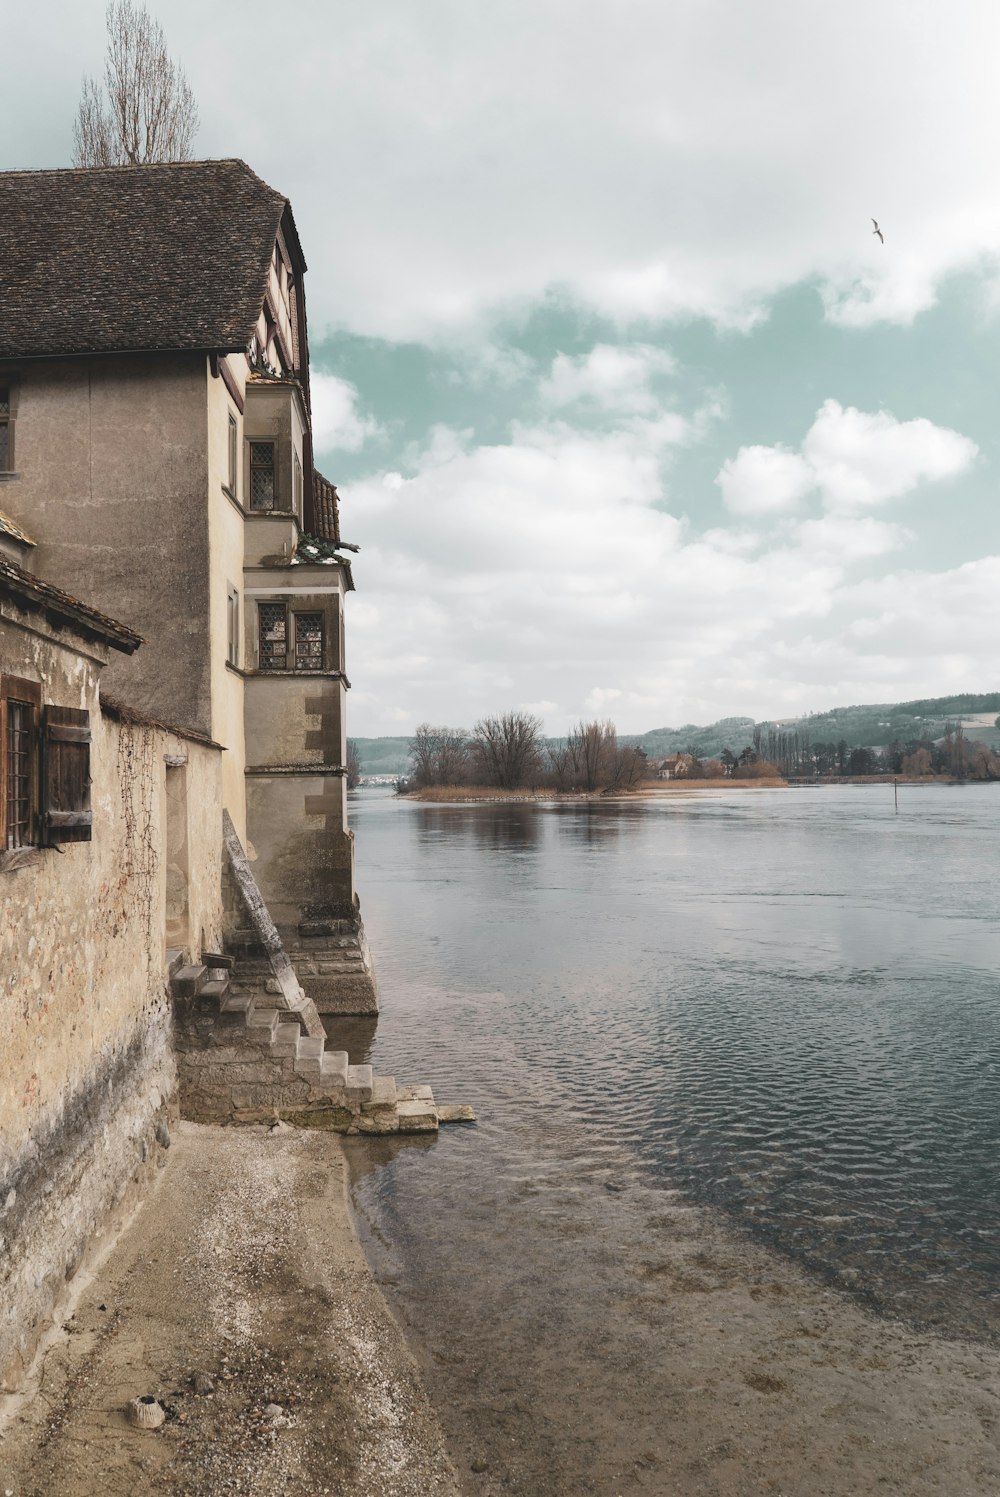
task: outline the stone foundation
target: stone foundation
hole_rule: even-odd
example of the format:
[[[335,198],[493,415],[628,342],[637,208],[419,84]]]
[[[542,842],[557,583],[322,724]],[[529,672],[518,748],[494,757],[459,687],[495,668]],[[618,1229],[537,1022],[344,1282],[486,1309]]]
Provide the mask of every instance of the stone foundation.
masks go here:
[[[176,1114],[176,1074],[169,1033],[169,1012],[165,995],[148,1009],[130,1039],[98,1056],[83,1079],[39,1122],[14,1158],[4,1160],[0,1186],[0,1386],[8,1392],[18,1387],[44,1333],[62,1314],[72,1279],[117,1229],[135,1205],[169,1142],[169,1122]]]
[[[281,929],[282,943],[303,989],[321,1014],[341,1016],[362,1016],[378,1014],[379,1010],[377,987],[371,955],[360,914],[350,919],[313,920]]]

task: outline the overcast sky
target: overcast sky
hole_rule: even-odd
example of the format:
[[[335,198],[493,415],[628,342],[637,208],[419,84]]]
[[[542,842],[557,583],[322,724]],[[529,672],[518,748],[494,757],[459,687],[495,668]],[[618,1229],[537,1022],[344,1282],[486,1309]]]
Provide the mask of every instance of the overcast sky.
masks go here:
[[[554,734],[582,715],[611,715],[625,732],[744,712],[755,717],[998,686],[1000,314],[1000,7],[992,0],[654,0],[450,0],[291,0],[279,10],[261,0],[164,0],[152,6],[201,103],[200,155],[241,156],[292,201],[306,253],[319,463],[342,490],[344,536],[361,545],[349,618],[352,732],[407,733],[421,719],[467,726],[487,710],[530,706]],[[66,166],[82,72],[101,69],[105,31],[101,0],[57,1],[6,16],[0,150],[3,168]]]

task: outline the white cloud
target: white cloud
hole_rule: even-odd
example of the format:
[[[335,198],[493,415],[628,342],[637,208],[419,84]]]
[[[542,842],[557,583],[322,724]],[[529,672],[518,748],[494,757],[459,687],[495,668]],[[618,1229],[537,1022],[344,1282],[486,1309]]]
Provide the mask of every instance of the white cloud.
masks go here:
[[[979,451],[975,443],[955,431],[937,426],[925,418],[899,422],[889,412],[865,413],[827,399],[803,442],[803,455],[816,475],[816,483],[830,506],[849,507],[872,505],[899,498],[922,483],[959,476],[969,468]]]
[[[846,562],[866,560],[881,556],[899,548],[912,538],[911,533],[900,526],[879,521],[869,516],[831,514],[819,519],[807,521],[798,526],[795,538],[805,553],[818,557],[832,558]]]
[[[653,379],[675,373],[677,363],[668,351],[647,344],[611,345],[602,343],[597,345],[587,354],[574,358],[561,353],[554,358],[548,377],[541,384],[539,392],[544,405],[557,408],[579,404],[592,405],[605,412],[649,415],[656,411],[661,403],[652,386]]]
[[[377,420],[358,412],[358,392],[351,383],[335,375],[318,370],[313,370],[310,382],[315,447],[318,453],[358,452],[367,442],[382,435],[383,429]]]
[[[978,446],[966,436],[922,418],[900,422],[887,411],[867,413],[829,399],[822,405],[797,454],[781,445],[741,447],[736,457],[725,461],[716,479],[726,507],[735,515],[758,516],[783,513],[794,508],[807,493],[818,490],[828,508],[846,510],[875,505],[904,496],[924,483],[958,477],[970,468],[978,454]]]
[[[171,0],[160,9],[172,53],[184,61],[201,108],[200,154],[241,155],[292,201],[310,265],[308,285],[313,333],[333,324],[394,339],[429,336],[460,328],[498,308],[517,309],[557,286],[621,320],[705,314],[732,328],[750,325],[782,286],[814,279],[824,290],[830,316],[844,323],[905,322],[933,301],[942,278],[1000,248],[1000,196],[988,190],[1000,146],[1000,97],[994,73],[1000,46],[1000,8],[980,0],[914,8],[913,0],[848,0],[825,7],[789,0],[630,5],[626,25],[611,0],[580,0],[568,22],[565,0],[506,0],[502,6],[454,6],[450,0],[383,0],[377,5],[296,7],[297,47],[283,50],[277,75],[282,129],[269,109],[233,109],[258,67],[260,40],[273,22],[270,0]],[[57,5],[60,48],[49,46],[53,7],[14,7],[5,36],[8,53],[23,60],[0,95],[3,166],[65,165],[81,70],[99,74],[105,37],[97,0],[71,6]],[[871,213],[884,225],[885,245],[871,235]]]
[[[711,720],[725,712],[794,712],[837,700],[929,694],[991,678],[995,597],[988,584],[1000,563],[983,562],[981,569],[899,573],[886,584],[856,581],[855,569],[907,545],[908,532],[869,514],[837,507],[819,519],[782,519],[769,539],[740,524],[697,534],[668,509],[671,459],[679,445],[692,441],[697,424],[669,414],[656,418],[622,416],[611,431],[578,430],[562,420],[514,426],[506,443],[477,444],[470,433],[437,429],[390,487],[380,473],[352,486],[346,504],[352,537],[363,545],[351,614],[353,719],[359,731],[395,730],[379,706],[383,698],[412,717],[469,724],[484,713],[527,702],[554,734],[582,717],[611,716],[625,732],[667,723]],[[933,442],[909,473],[928,471]]]
[[[741,448],[735,458],[726,460],[716,480],[721,489],[725,507],[735,514],[751,516],[780,513],[794,508],[802,497],[815,486],[815,479],[809,464],[799,455],[779,445],[771,446],[752,445]]]

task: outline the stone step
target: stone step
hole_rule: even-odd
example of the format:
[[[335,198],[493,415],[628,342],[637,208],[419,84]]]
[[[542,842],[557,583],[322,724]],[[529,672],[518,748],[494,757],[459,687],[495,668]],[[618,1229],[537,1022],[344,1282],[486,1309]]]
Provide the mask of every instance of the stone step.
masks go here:
[[[199,991],[199,997],[213,999],[221,1005],[226,999],[229,993],[230,981],[228,974],[224,971],[219,971],[216,975],[208,977],[201,985]],[[213,972],[217,969],[207,969]]]
[[[324,1052],[322,1057],[321,1078],[325,1085],[347,1086],[349,1073],[353,1068],[349,1066],[347,1052],[342,1051]]]
[[[301,1035],[297,1044],[296,1059],[310,1059],[320,1063],[325,1049],[325,1039],[321,1037],[312,1037]]]
[[[397,1106],[397,1089],[394,1077],[374,1076],[373,1080],[371,1101],[361,1103],[361,1113],[358,1123],[359,1132],[368,1135],[396,1134],[399,1130],[399,1118]]]
[[[300,1036],[300,1029],[297,1023],[280,1022],[276,1026],[270,1047],[272,1055],[283,1057],[296,1058]]]
[[[271,1044],[279,1022],[279,1011],[274,1008],[259,1008],[255,1006],[247,1016],[247,1035],[255,1042],[266,1044]]]
[[[395,1109],[398,1101],[398,1093],[395,1078],[388,1076],[373,1076],[372,1087],[372,1095],[370,1100],[362,1103],[362,1112],[366,1113],[381,1109]]]
[[[371,1101],[373,1090],[373,1071],[371,1065],[348,1065],[346,1075],[346,1086],[348,1098],[362,1103]]]
[[[175,973],[171,981],[172,990],[177,997],[190,998],[197,997],[204,983],[207,979],[208,970],[204,965],[191,963],[181,966]]]
[[[433,1103],[422,1099],[403,1100],[397,1104],[398,1122],[398,1132],[403,1133],[414,1133],[437,1132],[439,1125],[438,1113]]]
[[[398,1086],[398,1102],[407,1102],[416,1101],[425,1102],[433,1105],[434,1101],[432,1089],[429,1085]]]
[[[231,971],[234,965],[234,958],[228,954],[212,952],[203,952],[201,958],[203,964],[210,968]]]
[[[358,930],[357,923],[351,919],[330,918],[318,920],[301,922],[298,926],[298,934],[300,938],[307,940],[337,936],[357,938]]]
[[[245,1022],[254,1007],[255,1003],[254,997],[235,994],[231,994],[220,1004],[220,1012],[225,1015],[230,1015],[242,1018]]]

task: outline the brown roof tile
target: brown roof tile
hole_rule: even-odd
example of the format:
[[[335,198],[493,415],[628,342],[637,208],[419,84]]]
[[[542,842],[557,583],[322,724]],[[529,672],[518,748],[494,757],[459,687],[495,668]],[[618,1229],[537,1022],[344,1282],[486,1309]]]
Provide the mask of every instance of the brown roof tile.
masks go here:
[[[0,596],[6,594],[24,606],[42,610],[62,624],[69,623],[86,634],[98,638],[124,653],[131,654],[143,643],[142,638],[126,625],[95,609],[23,569],[0,555]]]
[[[0,534],[5,535],[14,540],[29,546],[34,547],[36,543],[7,515],[0,511]]]
[[[127,167],[0,173],[0,358],[115,351],[240,349],[246,345],[262,306],[275,238],[284,215],[286,235],[300,254],[288,203],[238,159]]]
[[[337,545],[341,543],[339,516],[339,501],[336,486],[314,469],[314,522],[317,535]]]

